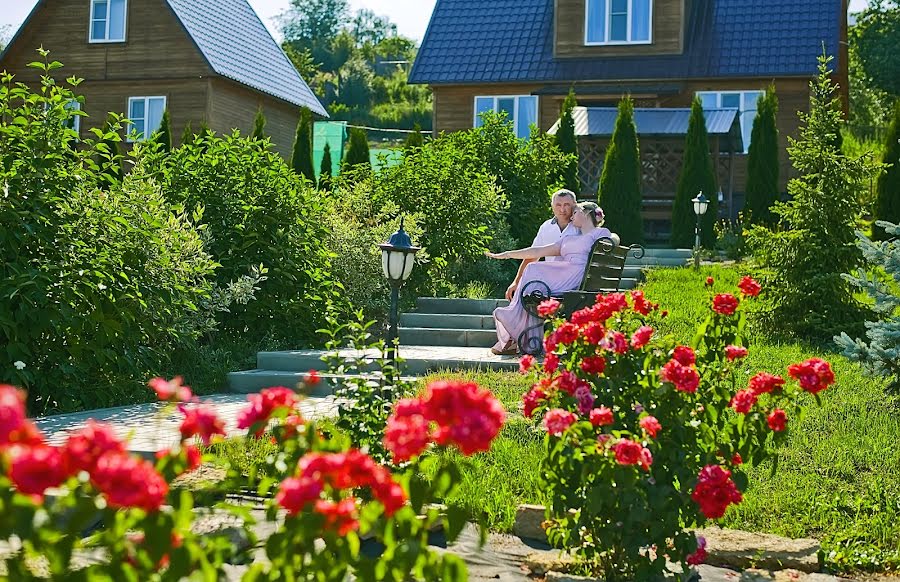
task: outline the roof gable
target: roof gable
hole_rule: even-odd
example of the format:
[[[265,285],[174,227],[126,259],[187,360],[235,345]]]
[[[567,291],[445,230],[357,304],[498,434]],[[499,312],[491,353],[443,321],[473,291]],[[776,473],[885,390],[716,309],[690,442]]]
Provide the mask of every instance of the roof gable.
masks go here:
[[[687,12],[684,52],[680,55],[572,58],[555,58],[553,52],[553,0],[438,0],[410,76],[411,83],[461,83],[633,80],[736,77],[814,76],[823,46],[829,55],[839,55],[842,1],[836,0],[691,0]]]

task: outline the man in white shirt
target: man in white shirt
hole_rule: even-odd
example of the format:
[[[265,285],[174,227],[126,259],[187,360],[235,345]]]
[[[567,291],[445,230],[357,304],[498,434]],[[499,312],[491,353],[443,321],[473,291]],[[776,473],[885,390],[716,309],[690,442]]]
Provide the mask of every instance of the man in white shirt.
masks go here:
[[[571,190],[561,189],[554,193],[551,200],[554,217],[544,222],[541,226],[531,246],[543,246],[553,244],[560,241],[564,236],[580,234],[571,222],[577,201],[575,195]],[[511,300],[515,293],[527,265],[535,261],[533,259],[527,259],[522,261],[514,280],[507,290],[505,295],[507,300]],[[546,261],[562,260],[562,257],[545,257]]]

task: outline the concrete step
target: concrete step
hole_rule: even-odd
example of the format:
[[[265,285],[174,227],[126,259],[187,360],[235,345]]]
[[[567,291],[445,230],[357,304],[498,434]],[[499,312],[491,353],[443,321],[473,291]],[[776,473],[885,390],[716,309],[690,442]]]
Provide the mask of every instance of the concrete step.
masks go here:
[[[497,299],[472,299],[450,298],[421,297],[417,299],[417,310],[422,313],[439,314],[472,315],[491,315],[496,308],[508,305],[507,300]]]
[[[690,258],[692,255],[692,249],[673,249],[653,248],[645,249],[644,257],[647,258],[651,257],[656,258]]]
[[[496,330],[475,329],[427,328],[412,328],[400,327],[399,332],[401,346],[406,345],[433,346],[454,346],[491,348],[497,341]]]
[[[666,267],[685,266],[691,259],[690,255],[686,258],[678,257],[645,257],[639,260],[631,258],[626,263],[626,268],[632,267],[643,268]]]
[[[493,317],[489,315],[469,315],[422,313],[403,313],[400,317],[400,326],[407,328],[430,328],[453,329],[496,329]]]
[[[400,345],[398,356],[404,360],[401,365],[401,370],[405,375],[420,376],[434,371],[474,369],[491,370],[517,370],[519,358],[514,356],[495,356],[488,348],[478,347],[421,346],[408,346]],[[296,351],[259,352],[257,358],[257,369],[262,370],[296,372],[306,372],[311,369],[322,370],[326,368],[325,363],[320,358],[327,353],[322,350],[294,350]],[[366,368],[371,371],[377,368],[373,361],[378,355],[377,351],[359,352],[348,348],[340,351],[342,357],[348,358],[365,357],[370,363]]]
[[[266,370],[256,369],[229,373],[227,379],[230,393],[241,394],[249,394],[258,392],[262,389],[279,386],[295,388],[305,379],[308,372]],[[307,395],[315,397],[324,397],[332,395],[338,386],[352,376],[346,375],[320,374],[321,381]],[[365,379],[378,382],[383,376],[376,374],[362,375]],[[414,377],[403,377],[407,380],[414,380]]]

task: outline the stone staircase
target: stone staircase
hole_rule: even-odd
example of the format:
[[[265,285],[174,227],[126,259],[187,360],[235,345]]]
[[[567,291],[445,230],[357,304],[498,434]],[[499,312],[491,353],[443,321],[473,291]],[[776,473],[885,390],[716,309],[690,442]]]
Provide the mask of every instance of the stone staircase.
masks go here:
[[[418,298],[415,311],[401,314],[399,334],[400,338],[399,356],[404,360],[403,373],[410,377],[422,376],[434,371],[471,369],[492,370],[518,370],[518,358],[511,356],[496,356],[488,349],[497,341],[492,314],[497,307],[508,305],[505,300],[485,299],[423,298]],[[270,386],[294,386],[302,381],[308,370],[323,370],[325,366],[322,359],[326,352],[319,350],[294,350],[294,351],[260,352],[257,356],[257,369],[228,374],[230,392],[251,393]],[[691,250],[649,249],[641,259],[629,258],[624,271],[620,290],[634,289],[643,278],[643,271],[649,268],[685,266],[691,260]],[[320,390],[329,391],[346,377],[324,374]],[[343,350],[342,355],[347,358],[363,355],[372,362],[370,369],[371,379],[376,380],[374,359],[377,353],[360,354],[351,350]]]

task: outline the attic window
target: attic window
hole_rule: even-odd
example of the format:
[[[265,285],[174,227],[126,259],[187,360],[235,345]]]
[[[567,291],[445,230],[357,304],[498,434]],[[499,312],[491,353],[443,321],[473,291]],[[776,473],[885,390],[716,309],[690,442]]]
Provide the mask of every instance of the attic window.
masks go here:
[[[652,6],[653,0],[586,0],[585,45],[628,44],[649,44],[651,40]]]
[[[90,34],[89,38],[91,43],[118,42],[125,42],[125,36],[127,5],[127,0],[91,0],[90,19]]]

